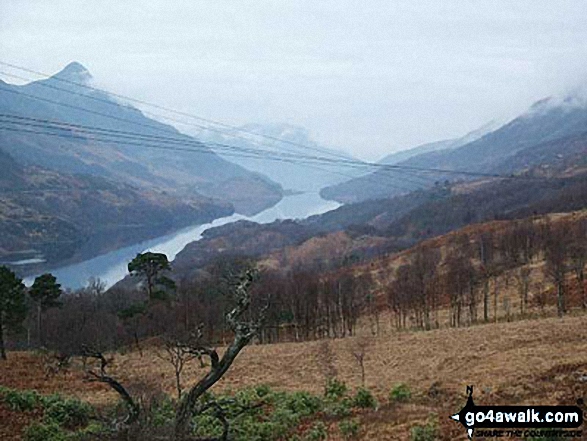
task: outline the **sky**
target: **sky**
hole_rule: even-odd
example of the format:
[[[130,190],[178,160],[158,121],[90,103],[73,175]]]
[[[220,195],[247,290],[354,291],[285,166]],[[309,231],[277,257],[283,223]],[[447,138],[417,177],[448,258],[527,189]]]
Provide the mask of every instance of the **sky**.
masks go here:
[[[92,74],[97,84],[111,91],[233,125],[252,123],[285,123],[306,127],[318,142],[370,160],[423,143],[457,137],[492,120],[507,121],[528,108],[534,101],[552,95],[560,95],[587,82],[587,3],[583,0],[399,0],[395,1],[307,0],[173,0],[86,1],[82,0],[0,0],[0,60],[47,73],[57,72],[72,60],[82,63]],[[16,80],[1,73],[0,78],[12,83]],[[0,66],[0,72],[21,73]]]

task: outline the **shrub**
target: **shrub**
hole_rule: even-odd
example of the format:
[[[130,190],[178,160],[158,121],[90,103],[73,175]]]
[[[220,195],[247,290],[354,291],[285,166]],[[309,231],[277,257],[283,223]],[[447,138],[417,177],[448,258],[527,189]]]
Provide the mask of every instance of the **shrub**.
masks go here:
[[[35,422],[26,428],[24,432],[24,441],[67,441],[68,436],[62,429],[59,425],[53,422],[47,424]]]
[[[47,423],[55,423],[65,428],[72,429],[88,425],[89,420],[93,413],[93,408],[88,404],[75,399],[66,399],[64,400],[52,402],[45,410],[44,418]]]
[[[107,439],[105,435],[111,434],[112,430],[102,423],[98,422],[90,422],[84,429],[78,430],[75,434],[70,437],[71,440],[81,440],[85,441],[89,439]]]
[[[275,392],[265,385],[254,388],[249,388],[238,391],[233,395],[224,395],[215,397],[216,402],[222,403],[223,408],[230,423],[230,439],[237,441],[267,441],[281,439],[289,439],[293,436],[292,431],[304,418],[312,416],[323,409],[324,403],[322,398],[306,392],[287,393],[283,392]],[[194,417],[195,435],[208,438],[218,438],[222,432],[222,426],[219,420],[214,416],[215,410],[211,408],[205,414]]]
[[[305,434],[305,439],[309,441],[319,441],[327,439],[328,433],[327,428],[324,423],[320,422],[316,422],[309,431]]]
[[[31,411],[41,404],[40,396],[35,390],[29,391],[21,391],[9,389],[5,389],[2,394],[4,403],[12,410],[17,411]]]
[[[272,389],[267,385],[262,384],[255,387],[254,390],[256,393],[258,397],[265,397],[271,394],[272,393]]]
[[[361,408],[373,408],[377,407],[377,402],[373,395],[370,391],[365,388],[359,388],[353,398],[353,406]]]
[[[309,416],[319,411],[322,407],[322,402],[319,397],[317,397],[306,392],[294,392],[286,395],[283,403],[285,407],[301,417]]]
[[[58,394],[56,393],[53,394],[40,397],[42,407],[45,408],[49,407],[55,403],[59,402],[64,400],[65,399]]]
[[[359,422],[356,420],[345,420],[339,423],[339,429],[341,433],[345,439],[352,439],[358,437],[359,427]]]
[[[195,435],[199,437],[206,437],[219,438],[223,431],[222,425],[218,419],[211,415],[197,415],[193,420],[195,428]]]
[[[336,379],[337,378],[332,378],[327,381],[325,388],[325,392],[324,394],[326,398],[331,399],[339,399],[343,397],[347,392],[347,387],[345,383]]]
[[[404,383],[397,383],[392,389],[390,393],[390,402],[406,402],[410,400],[411,396],[411,392],[408,386]]]
[[[351,409],[353,404],[351,400],[347,397],[346,397],[341,400],[329,403],[325,408],[324,411],[326,415],[331,417],[338,418],[343,418],[347,417],[351,415]]]
[[[236,392],[233,397],[236,401],[238,403],[244,406],[246,406],[259,401],[259,396],[255,388],[246,388]],[[219,397],[220,400],[224,397]]]
[[[281,407],[276,407],[270,414],[271,420],[276,422],[276,423],[284,425],[290,427],[300,422],[300,416],[289,409]]]
[[[238,419],[230,428],[230,439],[252,441],[262,441],[279,439],[284,438],[288,431],[288,427],[272,421],[259,421],[251,416],[246,416]]]
[[[425,425],[417,425],[413,427],[410,432],[410,441],[434,441],[438,439],[439,433],[437,420],[434,416],[429,418]]]
[[[175,417],[175,407],[173,402],[168,396],[164,396],[163,398],[157,399],[152,400],[149,407],[149,413],[148,417],[151,424],[155,427],[161,427],[172,423]]]

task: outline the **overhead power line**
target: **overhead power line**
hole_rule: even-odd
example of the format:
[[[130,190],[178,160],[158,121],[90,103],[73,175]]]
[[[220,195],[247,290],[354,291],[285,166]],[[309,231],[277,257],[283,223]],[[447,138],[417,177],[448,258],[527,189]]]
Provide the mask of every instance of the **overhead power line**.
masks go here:
[[[29,131],[28,133],[42,134],[53,136],[68,137],[78,139],[86,139],[83,135],[91,136],[91,139],[103,142],[131,145],[139,145],[152,148],[162,148],[161,141],[165,145],[190,146],[191,150],[203,153],[213,153],[200,143],[189,138],[181,139],[148,135],[133,132],[123,131],[43,119],[26,117],[9,114],[0,114],[0,122],[12,125],[22,126],[45,129],[50,131],[39,132]],[[332,165],[354,168],[363,167],[363,163],[313,156],[293,155],[285,153],[272,152],[261,155],[254,149],[245,149],[228,145],[218,144],[219,148],[226,150],[225,156],[242,157],[266,160],[280,160],[284,162],[309,165],[313,164]],[[403,191],[414,191],[413,187],[406,187],[397,182],[394,186],[387,181],[383,181],[391,187]],[[422,183],[416,182],[407,177],[402,176],[400,181],[412,183],[418,187],[422,187]],[[128,141],[138,141],[138,144]]]
[[[246,130],[241,128],[222,123],[216,123],[231,130],[249,134],[287,144],[339,158],[348,159],[348,157],[337,153],[297,143],[284,139]],[[147,114],[157,118],[214,132],[234,138],[241,139],[258,146],[263,147],[270,147],[274,150],[274,146],[260,143],[228,131],[206,126],[200,124],[188,123],[184,121],[150,112],[142,111]],[[60,88],[50,84],[35,82],[34,84],[40,86],[56,90],[118,107],[119,104],[107,99],[104,99],[98,96],[83,94],[67,89]],[[161,106],[121,95],[108,92],[109,95],[151,106],[204,121],[212,121],[182,112],[175,111]],[[337,175],[352,179],[356,178],[357,176],[305,164],[305,168],[311,168],[319,171]],[[35,97],[32,95],[17,91],[10,91],[32,98],[41,100],[55,104],[90,112],[90,109],[84,109],[62,103],[58,103],[41,97]],[[55,80],[103,93],[101,90],[85,84],[55,77],[49,77]],[[429,180],[414,174],[413,178],[423,181],[415,184],[419,187],[429,185]],[[380,185],[392,188],[398,188],[389,185],[387,181],[382,182],[367,176],[366,179]],[[31,79],[1,71],[0,72],[5,75],[27,81],[34,81]],[[222,147],[224,145],[214,142],[205,142],[206,145],[218,147]],[[142,124],[142,126],[157,130],[163,129],[163,127]],[[176,131],[170,128],[164,131],[177,135]],[[49,76],[24,68],[19,69],[34,72],[39,75]],[[4,64],[16,68],[16,66],[6,63],[0,62],[0,64]],[[125,119],[119,119],[131,123],[138,123]],[[407,182],[415,183],[413,180],[407,179]],[[294,151],[290,148],[286,150],[291,152]]]
[[[0,65],[4,65],[16,69],[42,76],[46,79],[50,79],[100,93],[106,93],[111,96],[124,100],[165,111],[167,112],[224,128],[223,130],[204,125],[190,123],[156,114],[151,114],[157,117],[163,118],[181,124],[190,125],[201,129],[251,141],[226,130],[234,131],[258,137],[263,138],[304,149],[330,155],[330,156],[348,159],[348,156],[334,152],[327,152],[322,149],[295,142],[290,140],[256,132],[225,123],[216,121],[185,112],[180,111],[163,106],[127,96],[111,92],[105,92],[102,90],[86,84],[75,82],[8,63],[0,61]],[[34,83],[40,86],[49,88],[80,96],[110,105],[118,106],[119,104],[107,99],[96,96],[84,94],[67,89],[60,88],[46,83]],[[1,74],[27,81],[33,81],[32,79],[9,73],[0,70]]]
[[[309,150],[315,151],[345,160],[350,160],[347,156],[333,152],[325,152],[321,149],[294,142],[290,140],[250,131],[242,128],[205,118],[185,112],[180,111],[156,104],[115,93],[107,92],[107,94],[121,99],[155,108],[210,124],[214,124],[225,128],[287,144]],[[0,60],[0,65],[3,65],[50,79],[100,93],[106,93],[102,90],[86,84],[76,82],[66,79],[53,76],[49,74],[30,69]],[[36,82],[40,86],[47,87],[101,102],[111,105],[118,106],[119,104],[107,99],[85,94],[81,94],[72,90],[59,88],[49,84]],[[415,167],[410,168],[404,167],[392,167],[385,164],[373,163],[365,161],[351,160],[354,162],[359,162],[367,166],[386,166],[381,169],[402,172],[410,170],[415,171],[425,171],[427,170]],[[224,134],[232,137],[243,138],[217,129],[196,124],[195,126],[205,130],[209,130]],[[7,75],[19,78],[26,81],[32,81],[32,79],[4,72],[0,72]],[[439,173],[448,173],[457,174],[453,171],[436,169],[431,171]],[[181,124],[194,125],[162,116],[155,115]],[[463,175],[471,174],[471,172],[461,171],[457,173]],[[495,175],[491,176],[485,174],[484,177],[496,177]],[[475,175],[479,176],[481,174],[477,173]]]
[[[273,155],[278,155],[283,158],[288,156],[293,159],[301,159],[319,161],[330,164],[347,165],[350,167],[369,167],[390,170],[457,175],[480,177],[505,178],[507,179],[516,178],[515,176],[504,176],[496,174],[481,173],[475,172],[416,167],[384,164],[361,161],[346,159],[337,159],[314,156],[300,155],[293,155],[285,153],[271,152],[263,152],[263,158],[269,158],[268,154]],[[153,129],[157,129],[157,126],[153,126],[136,121],[134,121],[85,108],[76,106],[10,89],[4,87],[0,87],[0,91],[4,91],[25,96],[34,99],[65,107],[83,111],[96,115]],[[186,135],[177,138],[181,143],[200,146],[203,153],[206,149],[204,144],[194,140]],[[236,150],[247,150],[242,147],[218,143],[213,143],[214,146]],[[134,133],[135,136],[147,137],[153,135],[146,135],[138,133]],[[73,123],[59,122],[59,124],[75,126]],[[97,130],[106,131],[111,129],[99,128],[93,128]],[[252,153],[249,148],[249,153]]]
[[[324,154],[337,158],[348,160],[347,156],[327,151],[314,147],[308,146],[288,140],[245,130],[228,124],[218,123],[221,125],[230,129],[270,139],[279,142],[288,144],[311,151],[315,151]],[[241,139],[258,146],[265,147],[271,147],[274,151],[274,146],[251,140],[227,131],[216,128],[204,126],[200,124],[189,123],[173,118],[148,112],[143,112],[152,116],[184,125],[193,126],[198,128],[215,132],[234,138]],[[53,85],[41,82],[35,82],[34,84],[40,86],[60,91],[117,107],[119,107],[119,104],[107,99],[92,95],[84,94],[68,89],[59,88]],[[7,90],[10,92],[58,105],[75,109],[81,110],[105,117],[114,118],[114,116],[60,102],[14,90]],[[402,178],[403,180],[414,184],[419,187],[426,186],[431,184],[429,178],[403,170],[394,170],[394,173],[412,174],[412,178]],[[187,136],[179,134],[175,129],[147,124],[140,124],[141,126],[176,135]],[[87,85],[56,77],[51,77],[51,79],[67,83],[102,93],[105,92]],[[321,169],[317,167],[310,167],[312,168],[332,174],[337,174],[352,179],[359,176],[346,174],[331,170]],[[378,185],[389,186],[386,181],[381,181],[367,176],[363,176],[368,180],[373,182]],[[0,71],[2,74],[27,81],[32,81],[32,79]],[[225,144],[214,142],[206,142],[205,144],[210,146],[219,147],[225,146]],[[125,118],[116,117],[115,119],[133,124],[139,124],[138,122],[129,120]],[[136,100],[143,104],[159,108],[164,107],[142,101]],[[182,112],[174,112],[198,119],[206,120],[202,118]],[[110,95],[130,100],[134,99],[121,95],[109,93]],[[362,161],[358,161],[368,167],[369,163]],[[421,180],[416,184],[413,179]],[[291,148],[286,151],[293,152]],[[264,149],[261,151],[268,151]]]
[[[0,119],[0,130],[14,132],[81,140],[109,144],[125,146],[135,146],[143,148],[172,151],[216,155],[214,152],[202,147],[192,146],[175,142],[174,145],[167,145],[157,140],[149,140],[142,137],[137,139],[126,137],[121,139],[119,135],[87,131],[78,133],[61,130],[59,128],[32,123],[8,121]],[[262,156],[254,153],[241,153],[227,151],[225,155],[231,157],[249,158],[260,160],[267,160],[312,166],[319,164],[325,165],[319,160],[312,158],[307,159],[286,157],[266,154]],[[414,189],[403,187],[399,185],[395,186],[389,183],[390,186],[403,191],[410,191]],[[356,167],[356,164],[346,164],[347,167]],[[327,163],[326,165],[332,165],[331,163]]]
[[[178,138],[173,138],[140,134],[140,133],[109,129],[37,118],[24,117],[19,115],[5,114],[0,114],[0,121],[11,124],[17,124],[21,125],[68,131],[75,129],[75,133],[85,133],[95,135],[107,135],[111,137],[119,137],[126,139],[154,142],[158,143],[162,142],[172,144],[192,147],[202,153],[213,153],[202,144],[188,137]],[[354,168],[364,168],[364,163],[338,160],[314,156],[294,155],[285,153],[271,152],[261,154],[255,149],[249,149],[223,144],[215,143],[218,148],[227,151],[226,155],[236,157],[243,157],[257,159],[283,159],[290,163],[303,164],[315,163],[326,165],[335,165]],[[423,184],[402,176],[403,181],[411,182],[418,186]],[[414,190],[400,185],[395,187],[406,191]],[[338,171],[319,169],[318,170],[340,174]],[[342,174],[344,176],[352,178],[352,175]],[[232,152],[247,153],[236,155]]]
[[[483,173],[460,170],[450,170],[434,168],[427,168],[402,165],[393,165],[354,160],[344,157],[335,161],[331,158],[315,157],[307,157],[303,159],[323,161],[356,167],[370,167],[388,171],[411,174],[416,178],[424,179],[421,174],[444,174],[464,176],[493,178],[514,179],[518,178],[527,179],[529,178],[511,175],[505,176],[497,174]],[[11,89],[0,88],[5,91],[20,94],[32,98],[58,105],[88,112],[105,117],[161,131],[162,127],[138,122],[103,113],[29,94]],[[154,104],[117,94],[110,95],[162,109],[171,112],[213,123],[218,122],[209,120]],[[81,94],[65,89],[55,88],[64,92],[76,94],[89,99],[96,99],[112,105],[119,105],[111,101],[89,95]],[[50,77],[56,80],[96,91],[103,92],[94,87],[60,78]],[[46,76],[49,75],[0,61],[4,65],[41,75]],[[207,143],[219,148],[238,149],[242,150],[246,148],[217,143]],[[311,147],[274,137],[269,137],[270,139],[281,142],[285,142],[299,147],[312,149]],[[176,136],[181,134],[166,128],[165,132]],[[222,123],[217,124],[236,130],[241,129]],[[268,138],[266,136],[244,130],[244,132]],[[43,83],[34,83],[43,86],[56,87]],[[247,149],[248,153],[255,154],[254,149]],[[181,135],[183,139],[189,138],[185,135]],[[286,154],[279,152],[282,157]],[[322,153],[321,149],[314,149]],[[296,154],[296,158],[302,157]],[[403,175],[402,179],[406,180]]]

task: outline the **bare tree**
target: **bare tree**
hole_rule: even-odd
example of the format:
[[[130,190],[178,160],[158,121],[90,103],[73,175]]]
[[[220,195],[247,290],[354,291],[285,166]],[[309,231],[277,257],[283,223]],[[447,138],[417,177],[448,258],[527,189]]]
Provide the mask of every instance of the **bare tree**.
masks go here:
[[[222,404],[218,402],[198,403],[201,396],[217,382],[221,379],[228,370],[242,349],[247,346],[258,333],[261,327],[267,306],[263,308],[257,320],[246,320],[244,317],[251,305],[250,287],[255,277],[255,271],[248,269],[240,279],[235,288],[236,300],[237,304],[226,316],[227,323],[234,334],[234,337],[221,358],[215,349],[205,345],[193,345],[192,350],[205,356],[209,357],[211,365],[210,371],[184,394],[180,400],[176,415],[175,430],[175,436],[177,440],[183,440],[189,437],[190,422],[193,415],[211,408],[215,409],[215,416],[220,419],[225,429],[221,439],[226,441],[228,434],[227,422],[222,408]]]
[[[585,287],[585,266],[587,263],[587,219],[583,219],[577,223],[572,230],[573,240],[570,246],[570,264],[577,278],[577,282],[579,286],[579,291],[581,295],[581,307],[586,310],[587,306],[587,291]]]
[[[394,281],[391,285],[391,289],[388,293],[388,302],[395,314],[396,318],[396,325],[397,329],[406,329],[406,320],[409,314],[413,296],[412,295],[414,282],[413,281],[413,273],[409,264],[403,264],[396,271],[396,276]]]
[[[432,310],[437,302],[435,297],[437,293],[434,286],[434,282],[441,257],[439,249],[435,248],[419,248],[413,257],[411,266],[413,274],[414,303],[418,326],[427,330],[431,328],[431,320],[430,318]]]
[[[353,343],[351,350],[351,352],[356,361],[359,366],[361,373],[361,383],[362,387],[365,387],[365,370],[364,361],[370,345],[370,341],[365,338],[357,338]]]
[[[494,314],[493,320],[496,324],[498,321],[498,299],[500,287],[500,281],[497,273],[495,273],[493,279],[493,316]]]
[[[546,262],[545,269],[546,273],[552,280],[557,292],[557,310],[559,317],[566,313],[565,277],[568,270],[567,261],[567,253],[568,237],[565,230],[560,227],[554,228],[547,224],[547,234],[545,246],[545,256]]]
[[[524,316],[526,312],[528,301],[528,297],[530,282],[530,276],[531,270],[526,266],[522,266],[519,270],[515,276],[517,281],[520,298],[520,315]]]
[[[485,233],[482,233],[478,239],[478,246],[480,266],[479,273],[483,287],[483,318],[485,322],[489,322],[489,282],[491,275],[492,264],[494,252],[494,240],[493,235],[490,231]]]
[[[449,257],[446,264],[447,268],[445,277],[449,291],[451,318],[451,326],[456,327],[461,326],[462,313],[466,300],[469,307],[469,316],[471,324],[476,321],[476,316],[477,304],[475,290],[476,272],[470,260],[466,255],[462,255],[459,250],[454,255]]]
[[[175,383],[178,400],[181,400],[183,389],[181,379],[182,373],[186,365],[195,359],[201,359],[201,354],[193,350],[189,343],[186,343],[176,339],[165,339],[163,347],[163,353],[158,354],[159,358],[171,364],[174,369]]]

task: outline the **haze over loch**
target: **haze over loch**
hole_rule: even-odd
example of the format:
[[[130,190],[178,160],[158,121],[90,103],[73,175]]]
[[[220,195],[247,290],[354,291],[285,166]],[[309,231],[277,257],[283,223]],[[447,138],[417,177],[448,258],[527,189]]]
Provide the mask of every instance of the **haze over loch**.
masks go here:
[[[0,1],[0,439],[10,441],[300,441],[347,440],[450,441],[503,435],[512,439],[583,439],[587,365],[587,2],[577,0],[381,1],[174,1]],[[501,416],[514,411],[518,419],[504,422]]]

